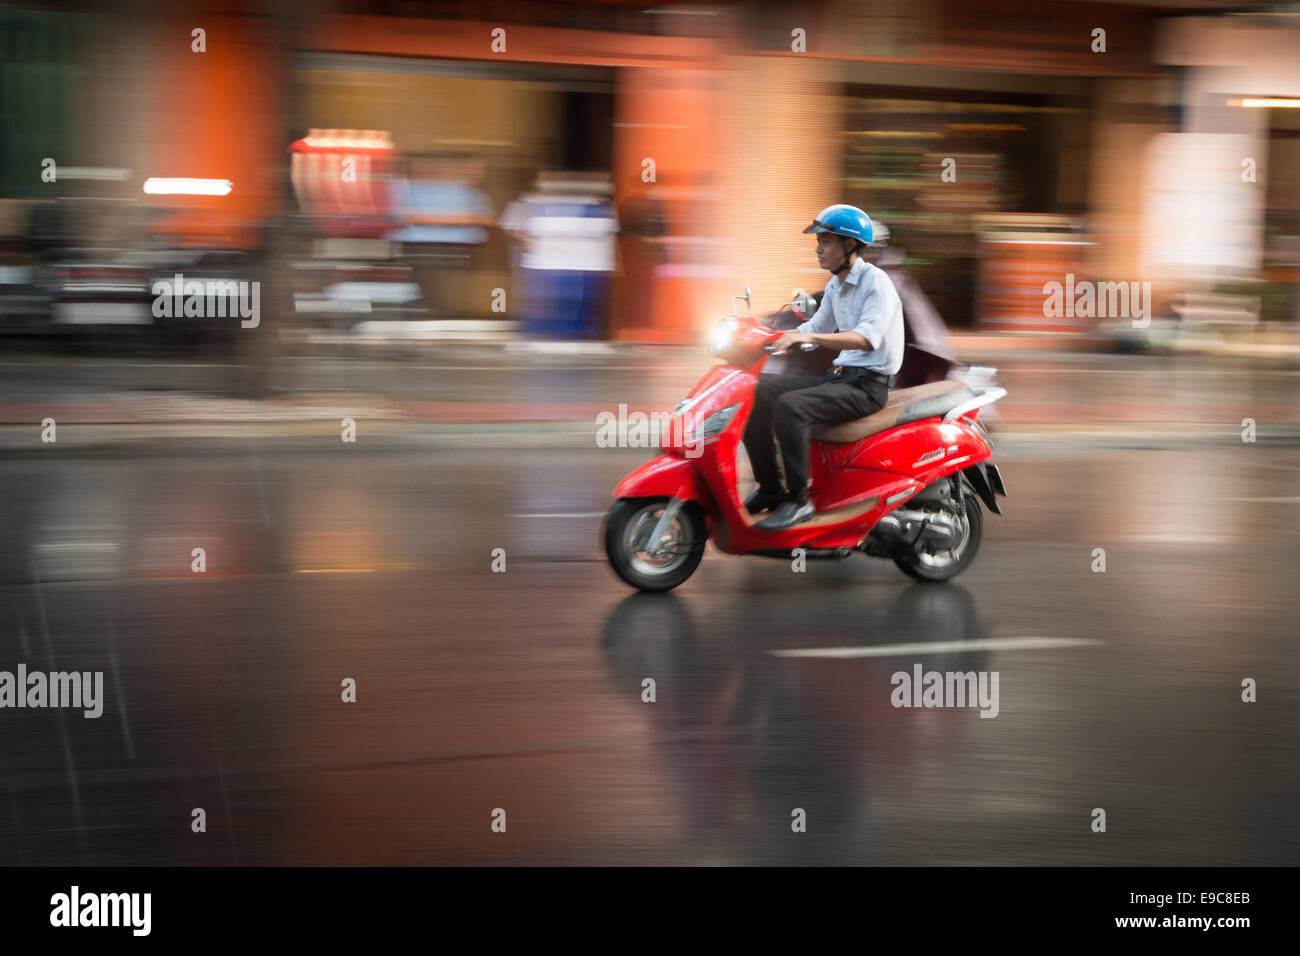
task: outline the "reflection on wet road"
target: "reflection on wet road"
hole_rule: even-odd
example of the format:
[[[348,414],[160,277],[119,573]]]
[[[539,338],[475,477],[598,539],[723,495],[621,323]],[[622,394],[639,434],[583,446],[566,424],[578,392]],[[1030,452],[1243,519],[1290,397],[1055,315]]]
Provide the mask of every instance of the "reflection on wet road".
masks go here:
[[[1004,518],[989,518],[978,564],[950,586],[915,585],[888,563],[857,556],[795,573],[785,561],[709,554],[697,575],[672,595],[632,595],[603,564],[597,534],[610,487],[644,456],[638,450],[374,452],[357,445],[303,455],[250,444],[221,453],[11,458],[0,481],[7,511],[0,560],[0,669],[103,670],[106,704],[99,720],[72,710],[6,709],[0,716],[0,864],[757,863],[958,863],[1215,864],[1291,862],[1296,857],[1300,711],[1294,562],[1300,518],[1293,482],[1300,452],[1286,447],[1008,451],[1003,468],[1011,493]],[[893,707],[894,674],[997,671],[1000,700],[995,720],[970,707]],[[1259,703],[1241,703],[1241,681],[1258,680]],[[1089,829],[1096,807],[1107,810],[1107,833]],[[491,832],[493,809],[506,810],[506,833]],[[341,701],[343,679],[356,680],[356,703]],[[207,832],[192,832],[194,809],[206,811]],[[505,550],[506,572],[491,571],[494,548]],[[194,548],[204,548],[205,573],[193,572]],[[1105,549],[1106,572],[1094,573],[1096,548]],[[791,831],[801,809],[807,832]]]

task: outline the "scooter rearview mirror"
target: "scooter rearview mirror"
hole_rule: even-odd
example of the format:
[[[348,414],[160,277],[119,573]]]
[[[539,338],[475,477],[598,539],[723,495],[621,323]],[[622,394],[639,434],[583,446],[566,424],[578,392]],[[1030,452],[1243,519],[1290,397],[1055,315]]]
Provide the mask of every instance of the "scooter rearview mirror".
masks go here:
[[[736,306],[736,301],[739,299],[743,299],[746,303],[747,307],[752,310],[751,297],[751,290],[749,286],[745,286],[745,296],[733,295],[732,298],[732,304],[733,314],[740,314]]]

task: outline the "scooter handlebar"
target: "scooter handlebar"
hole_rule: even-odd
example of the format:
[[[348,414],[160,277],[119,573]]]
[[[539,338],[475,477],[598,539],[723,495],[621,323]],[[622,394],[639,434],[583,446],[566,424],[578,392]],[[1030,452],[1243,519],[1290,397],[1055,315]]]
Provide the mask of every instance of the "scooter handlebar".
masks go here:
[[[800,343],[797,347],[798,351],[807,352],[817,350],[820,346],[813,343]],[[774,351],[775,347],[775,342],[764,346],[764,351],[777,355],[785,354],[785,350],[778,352]]]

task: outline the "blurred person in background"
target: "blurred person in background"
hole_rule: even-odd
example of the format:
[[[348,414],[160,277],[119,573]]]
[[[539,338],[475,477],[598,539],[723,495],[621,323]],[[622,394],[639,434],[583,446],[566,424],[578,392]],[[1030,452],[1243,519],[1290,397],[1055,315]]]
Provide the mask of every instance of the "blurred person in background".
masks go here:
[[[616,240],[621,223],[610,197],[613,188],[607,174],[587,173],[541,172],[531,190],[508,204],[499,224],[520,246],[516,287],[522,291],[524,332],[538,336],[564,338],[594,338],[600,336],[611,276],[616,264]]]
[[[473,251],[489,239],[487,229],[495,224],[495,213],[484,190],[485,164],[472,159],[423,156],[411,156],[405,161],[405,175],[394,182],[392,194],[393,215],[399,225],[389,237],[403,243],[404,254],[410,264],[431,313],[446,315],[453,299],[448,287],[451,277],[470,266]]]
[[[809,519],[816,512],[807,495],[810,435],[814,425],[836,424],[869,416],[885,406],[894,375],[902,365],[904,338],[901,301],[888,275],[858,255],[873,239],[873,226],[867,214],[856,207],[840,204],[825,207],[803,232],[817,235],[817,264],[832,274],[819,308],[812,317],[778,339],[772,351],[781,352],[805,343],[839,351],[827,376],[783,376],[759,383],[744,440],[759,487],[744,504],[752,515],[772,508],[776,511],[757,525],[766,530],[783,530]],[[776,454],[779,446],[786,490],[782,490]]]

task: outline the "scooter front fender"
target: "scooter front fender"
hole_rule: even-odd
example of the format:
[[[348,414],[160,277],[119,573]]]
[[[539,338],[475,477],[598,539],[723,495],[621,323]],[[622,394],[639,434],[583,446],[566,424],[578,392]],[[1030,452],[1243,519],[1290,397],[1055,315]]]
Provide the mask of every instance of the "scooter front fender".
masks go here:
[[[646,462],[624,478],[611,493],[614,498],[667,497],[698,502],[708,513],[711,509],[711,495],[706,484],[702,481],[693,461],[674,454],[663,454]]]

